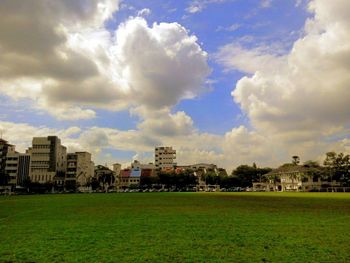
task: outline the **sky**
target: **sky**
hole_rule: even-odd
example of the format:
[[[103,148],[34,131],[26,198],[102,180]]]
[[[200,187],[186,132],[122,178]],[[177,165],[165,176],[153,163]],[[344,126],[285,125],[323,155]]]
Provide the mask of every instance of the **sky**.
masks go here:
[[[350,8],[350,0],[185,0],[181,1],[167,0],[1,0],[0,5],[0,128],[3,138],[16,145],[20,152],[29,147],[33,136],[58,135],[69,152],[90,151],[96,164],[121,163],[125,165],[136,159],[142,162],[153,162],[154,146],[173,146],[177,151],[177,163],[183,165],[204,162],[231,169],[241,164],[253,164],[275,167],[291,160],[291,156],[298,155],[302,161],[313,160],[322,161],[327,151],[350,152],[350,18],[347,12]]]

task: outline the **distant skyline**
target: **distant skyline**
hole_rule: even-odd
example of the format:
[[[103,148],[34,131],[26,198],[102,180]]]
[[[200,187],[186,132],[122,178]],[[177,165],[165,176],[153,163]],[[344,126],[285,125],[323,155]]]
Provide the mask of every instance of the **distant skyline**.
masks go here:
[[[177,1],[147,0],[143,1],[89,0],[2,0],[0,5],[0,128],[3,137],[23,152],[30,144],[33,136],[58,135],[69,152],[84,150],[91,152],[96,163],[129,163],[133,159],[148,163],[153,161],[154,146],[173,146],[177,151],[177,164],[186,164],[206,162],[230,169],[238,165],[256,162],[258,166],[276,166],[290,160],[292,155],[299,155],[302,162],[310,159],[323,160],[326,151],[350,152],[350,16],[350,0],[201,0]]]

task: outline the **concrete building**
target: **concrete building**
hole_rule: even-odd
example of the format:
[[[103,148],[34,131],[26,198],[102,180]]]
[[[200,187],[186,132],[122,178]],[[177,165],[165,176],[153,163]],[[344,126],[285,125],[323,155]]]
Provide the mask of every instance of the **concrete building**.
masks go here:
[[[189,168],[193,170],[200,170],[198,169],[207,170],[215,170],[217,169],[217,165],[213,164],[200,163],[198,164],[189,165]]]
[[[135,168],[133,169],[125,169],[121,170],[121,172],[118,178],[118,183],[117,188],[120,189],[124,189],[129,187],[133,185],[133,186],[137,186],[140,185],[141,175],[141,169]]]
[[[9,152],[14,152],[15,150],[15,146],[8,143],[9,142],[3,139],[0,139],[0,186],[8,185],[7,184],[7,178],[5,170],[6,165],[6,161],[7,155]]]
[[[115,187],[116,181],[117,181],[116,178],[114,171],[113,171],[106,166],[101,165],[97,165],[96,167],[95,165],[94,176],[97,180],[99,182],[100,188],[101,189],[106,191],[111,188]]]
[[[131,168],[134,169],[154,169],[152,170],[156,169],[156,167],[153,163],[143,164],[136,160],[134,160],[131,164]]]
[[[121,165],[122,164],[116,163],[114,164],[113,165],[113,170],[116,176],[118,177],[120,175],[121,169]]]
[[[56,136],[50,136],[46,137],[34,137],[32,143],[32,147],[28,150],[31,155],[31,173],[30,178],[32,182],[45,183],[54,183],[57,185],[63,186],[64,184],[67,162],[66,161],[66,147],[61,145],[61,140]]]
[[[155,165],[156,169],[167,170],[175,169],[174,168],[175,165],[176,167],[176,163],[174,161],[176,158],[176,150],[175,150],[171,147],[156,147],[155,150]]]
[[[331,182],[326,181],[322,181],[321,178],[314,178],[312,171],[314,171],[307,167],[301,165],[287,164],[276,169],[263,176],[266,178],[264,182],[253,182],[253,191],[313,191],[318,191],[337,188],[341,186],[340,182],[334,180]]]
[[[28,154],[19,153],[14,151],[10,152],[8,152],[6,160],[5,173],[8,179],[7,184],[11,186],[12,188],[24,186],[26,181],[29,179],[30,173],[30,155]]]
[[[25,186],[26,181],[30,178],[31,168],[31,157],[27,152],[26,154],[20,153],[19,156],[18,166],[17,179],[17,186]]]
[[[128,187],[129,187],[129,182],[131,171],[131,169],[122,169],[118,177],[117,184],[117,188],[120,189],[124,189]]]
[[[7,153],[5,163],[5,174],[7,178],[7,182],[6,184],[11,186],[13,188],[12,189],[16,186],[17,182],[18,167],[19,161],[19,153],[18,153],[14,151],[11,151]]]
[[[67,154],[67,170],[66,174],[65,181],[66,186],[76,187],[80,187],[87,186],[91,179],[94,175],[94,164],[91,159],[91,154],[87,152],[76,152]]]
[[[140,185],[141,173],[141,169],[135,169],[137,168],[133,169],[132,169],[130,174],[129,181],[129,186],[134,185]]]

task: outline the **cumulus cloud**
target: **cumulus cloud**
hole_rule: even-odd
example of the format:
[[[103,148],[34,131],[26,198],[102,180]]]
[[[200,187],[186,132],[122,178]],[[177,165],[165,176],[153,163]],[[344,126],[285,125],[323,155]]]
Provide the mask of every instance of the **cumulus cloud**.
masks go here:
[[[187,98],[192,98],[199,93],[205,91],[204,83],[210,71],[207,62],[207,54],[203,51],[197,43],[197,37],[189,35],[186,29],[177,23],[166,23],[154,24],[150,28],[144,19],[140,18],[136,18],[128,21],[120,26],[116,33],[116,37],[117,43],[113,50],[113,55],[116,59],[117,63],[115,65],[121,78],[125,82],[124,91],[131,103],[145,106],[156,109],[173,106],[182,99]]]
[[[350,6],[349,1],[339,0],[335,1],[316,0],[309,2],[309,9],[315,16],[308,19],[305,24],[304,35],[294,43],[293,48],[286,54],[282,55],[265,46],[248,49],[236,44],[231,44],[224,47],[218,52],[217,60],[228,69],[237,70],[249,74],[238,81],[232,93],[233,98],[247,115],[256,131],[266,137],[271,137],[271,144],[282,143],[281,148],[298,151],[307,155],[313,153],[314,155],[336,144],[338,140],[331,140],[334,136],[349,126],[350,107],[348,101],[350,97],[350,62],[350,19],[345,10],[349,10]]]
[[[145,19],[138,17],[127,20],[112,34],[104,29],[103,24],[118,8],[113,1],[29,1],[17,14],[12,7],[13,0],[0,2],[0,30],[5,33],[0,35],[0,92],[16,99],[31,99],[36,107],[47,110],[60,119],[90,118],[95,116],[94,108],[104,108],[115,110],[130,108],[132,113],[140,118],[137,127],[131,131],[100,127],[56,129],[0,121],[0,129],[4,130],[4,137],[10,138],[21,150],[30,144],[32,136],[59,135],[70,150],[86,150],[92,152],[98,163],[108,158],[104,150],[133,151],[138,158],[149,159],[156,145],[172,145],[178,150],[178,163],[212,162],[230,169],[239,164],[256,162],[263,165],[278,165],[294,154],[300,155],[304,159],[319,157],[328,150],[350,151],[348,133],[350,110],[348,106],[350,75],[350,20],[346,11],[350,9],[350,3],[345,0],[330,1],[324,0],[312,0],[308,9],[315,15],[306,21],[304,35],[294,43],[293,48],[287,52],[273,46],[262,45],[249,49],[242,44],[230,44],[220,49],[215,58],[228,70],[238,70],[248,75],[238,81],[232,95],[251,122],[252,129],[242,126],[235,128],[223,135],[199,132],[195,127],[191,118],[184,112],[173,112],[172,107],[182,99],[191,98],[206,90],[203,84],[210,71],[207,64],[207,55],[198,44],[198,39],[177,23],[164,23],[148,25]],[[39,26],[31,31],[30,43],[13,43],[29,31],[28,24]],[[20,37],[8,31],[10,24],[14,32],[21,32]],[[5,15],[10,22],[1,23]],[[87,9],[80,10],[82,2]]]
[[[178,23],[155,23],[149,26],[145,20],[139,17],[131,18],[119,26],[114,34],[105,29],[104,24],[118,9],[118,1],[107,0],[91,1],[74,0],[70,1],[33,1],[5,0],[0,3],[0,78],[0,92],[16,99],[31,98],[35,107],[47,110],[51,114],[62,120],[93,118],[96,114],[92,108],[118,110],[139,105],[156,109],[173,106],[182,99],[191,98],[204,91],[205,80],[210,72],[207,62],[207,55],[197,43],[197,39]],[[147,15],[151,10],[145,9],[140,11],[139,15]]]

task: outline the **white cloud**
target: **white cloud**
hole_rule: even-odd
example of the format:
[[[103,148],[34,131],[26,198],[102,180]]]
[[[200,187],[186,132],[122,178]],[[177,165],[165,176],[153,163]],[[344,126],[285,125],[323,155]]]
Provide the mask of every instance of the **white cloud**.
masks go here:
[[[232,95],[250,119],[252,125],[258,134],[269,139],[272,146],[278,144],[280,149],[289,152],[302,153],[311,158],[332,147],[338,147],[338,140],[332,140],[333,136],[350,126],[350,109],[349,105],[350,91],[349,87],[350,77],[350,20],[345,10],[349,10],[350,2],[340,0],[336,1],[314,0],[309,3],[309,10],[315,14],[314,18],[308,19],[305,24],[305,35],[295,42],[289,53],[283,55],[272,48],[264,46],[248,49],[236,44],[225,45],[217,54],[217,60],[224,65],[227,70],[237,70],[251,74],[238,81]]]
[[[33,42],[25,45],[9,33],[10,24],[0,23],[0,27],[4,34],[0,35],[0,92],[19,100],[27,97],[34,102],[36,107],[47,110],[61,119],[90,118],[95,116],[94,108],[120,109],[131,108],[131,112],[139,117],[140,121],[135,130],[123,130],[100,127],[79,128],[73,127],[63,130],[0,121],[0,129],[4,130],[4,136],[23,149],[29,146],[32,136],[59,135],[70,150],[87,150],[92,152],[98,163],[104,163],[105,158],[113,159],[102,150],[133,151],[139,157],[148,159],[156,145],[173,145],[178,151],[178,163],[212,162],[230,169],[239,164],[256,162],[260,165],[276,165],[286,161],[294,154],[301,155],[303,160],[314,158],[329,150],[344,151],[349,150],[348,132],[350,111],[349,104],[350,62],[350,20],[346,11],[350,9],[350,2],[343,0],[331,1],[315,0],[310,2],[309,9],[316,15],[305,23],[305,35],[294,43],[292,51],[285,54],[284,50],[273,46],[263,45],[248,49],[236,43],[224,46],[215,57],[228,70],[237,70],[249,74],[238,82],[232,95],[250,120],[253,128],[249,129],[243,126],[234,128],[223,136],[200,132],[194,127],[192,118],[184,112],[172,112],[172,107],[182,99],[191,98],[206,90],[203,84],[210,71],[207,64],[207,54],[201,49],[195,36],[191,36],[186,29],[176,23],[163,23],[150,25],[143,19],[138,17],[129,19],[117,29],[115,38],[101,26],[102,21],[111,16],[116,7],[97,10],[92,1],[86,10],[76,13],[71,10],[79,10],[79,4],[73,1],[51,2],[58,5],[56,13],[45,13],[47,2],[31,1],[21,16],[25,24],[11,23],[12,28],[18,32],[26,32],[28,22],[39,26],[32,31]],[[0,22],[5,15],[11,21],[11,1],[2,1],[0,5]],[[46,42],[36,41],[39,36],[49,37]],[[37,17],[39,10],[48,21]]]
[[[147,8],[143,8],[145,9],[140,10],[137,12],[137,16],[141,17],[143,16],[147,16],[151,14],[151,10]]]
[[[272,0],[261,0],[261,3],[260,4],[262,8],[267,8],[271,7],[272,3]]]
[[[212,4],[223,3],[228,1],[230,0],[194,0],[190,2],[190,3],[186,9],[187,12],[190,13],[196,13],[200,12],[204,9],[209,5]]]
[[[237,70],[245,73],[249,73],[253,74],[257,71],[262,72],[273,72],[281,67],[285,65],[285,57],[280,55],[278,51],[275,47],[265,46],[261,46],[251,49],[247,49],[243,48],[239,43],[224,45],[215,56],[216,60],[221,64],[224,65],[227,71],[232,70]]]
[[[197,43],[197,38],[189,33],[185,28],[176,23],[162,23],[149,26],[142,17],[131,18],[119,26],[114,36],[104,28],[104,22],[118,10],[118,1],[107,0],[87,1],[74,0],[70,1],[25,1],[14,0],[0,2],[0,76],[0,92],[16,99],[30,98],[35,108],[43,109],[60,119],[83,119],[96,117],[93,108],[118,110],[139,105],[156,109],[173,106],[182,99],[191,98],[206,90],[205,81],[210,71],[207,62],[207,55]],[[140,15],[147,15],[151,10],[145,9],[140,11]],[[17,10],[20,4],[22,9]]]
[[[218,31],[227,31],[232,32],[238,30],[241,26],[240,24],[236,23],[234,23],[227,27],[220,26],[215,30]]]

